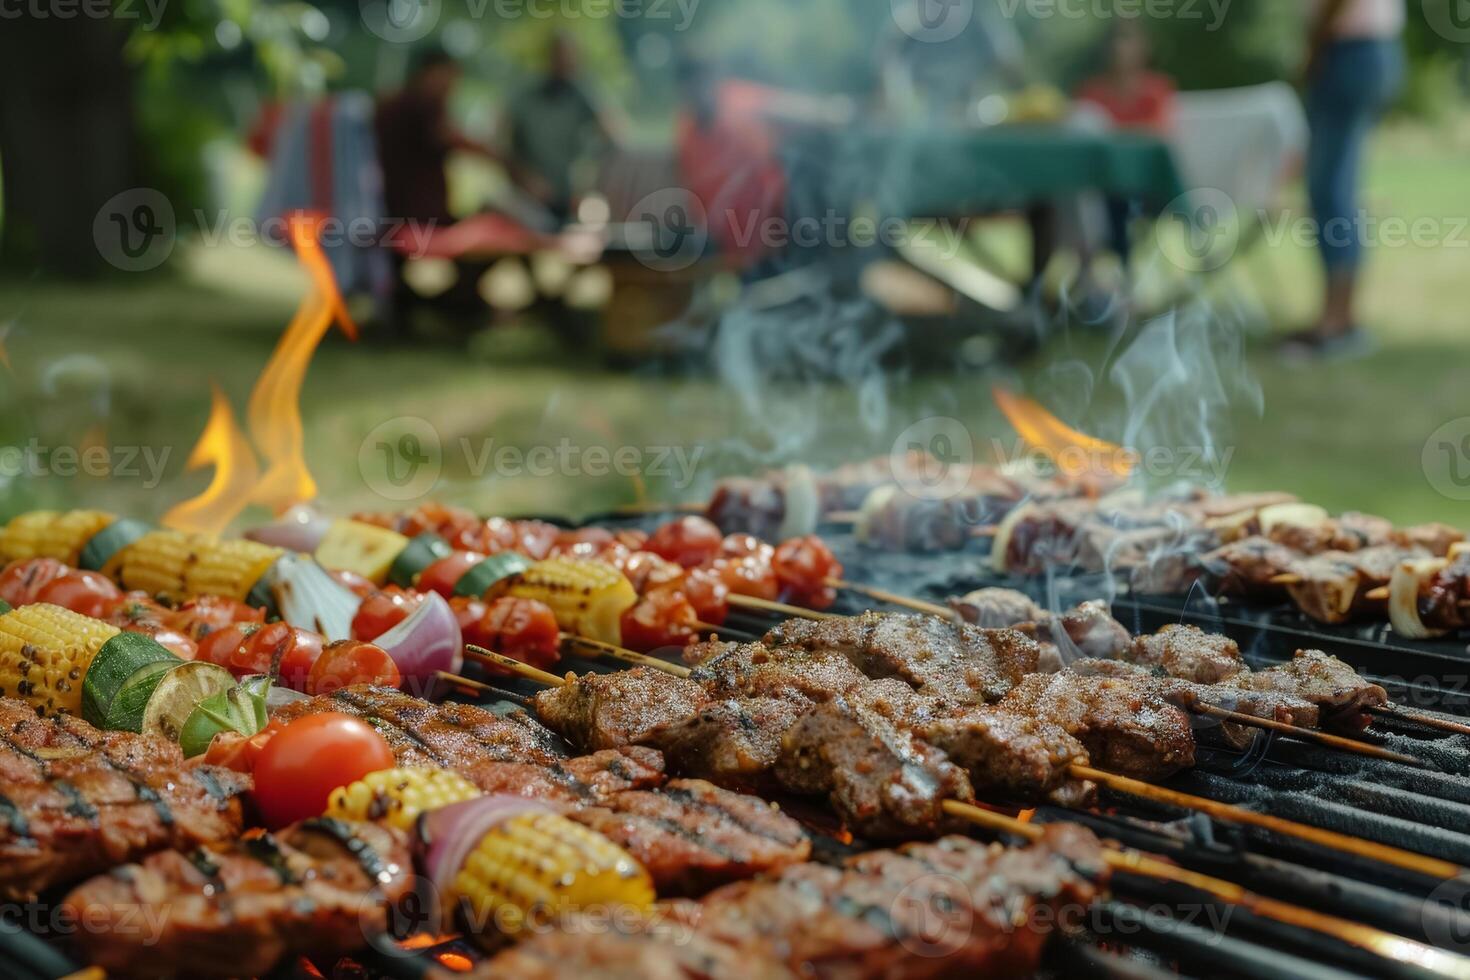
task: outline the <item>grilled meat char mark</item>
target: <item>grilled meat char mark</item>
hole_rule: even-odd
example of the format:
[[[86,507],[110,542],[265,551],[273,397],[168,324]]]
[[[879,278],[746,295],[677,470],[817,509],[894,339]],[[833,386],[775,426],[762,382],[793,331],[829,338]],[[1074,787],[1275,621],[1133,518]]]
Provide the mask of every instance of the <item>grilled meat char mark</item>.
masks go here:
[[[1362,729],[1370,722],[1368,708],[1381,707],[1388,703],[1388,695],[1384,688],[1361,677],[1346,663],[1321,651],[1308,650],[1297,652],[1293,660],[1258,671],[1242,674],[1231,682],[1243,690],[1265,694],[1283,693],[1312,702],[1320,710],[1325,726]]]
[[[405,896],[412,885],[411,856],[404,837],[391,828],[319,818],[298,823],[278,833],[253,835],[237,841],[203,847],[193,852],[165,851],[89,880],[66,897],[63,908],[72,921],[87,923],[75,936],[90,962],[116,975],[222,977],[263,975],[291,955],[312,955],[330,959],[359,949],[371,935],[387,931],[390,907]]]
[[[31,705],[12,699],[0,699],[0,872],[0,894],[17,900],[163,848],[192,846],[237,836],[243,824],[240,797],[250,785],[249,777],[207,766],[187,767],[177,746],[167,740],[126,732],[103,732],[74,717],[39,718]]]

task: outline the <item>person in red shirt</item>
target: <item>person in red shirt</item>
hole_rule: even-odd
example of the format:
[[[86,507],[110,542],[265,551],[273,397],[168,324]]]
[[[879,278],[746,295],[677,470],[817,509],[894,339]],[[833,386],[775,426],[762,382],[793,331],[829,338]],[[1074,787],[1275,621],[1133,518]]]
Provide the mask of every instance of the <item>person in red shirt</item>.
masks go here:
[[[1151,69],[1151,48],[1147,32],[1137,20],[1121,19],[1116,21],[1107,41],[1105,66],[1102,72],[1084,82],[1075,93],[1078,101],[1095,106],[1119,129],[1144,132],[1159,136],[1168,136],[1173,128],[1176,100],[1176,87],[1172,79]],[[1131,247],[1129,227],[1138,209],[1136,201],[1110,199],[1108,203],[1111,246],[1126,264]]]

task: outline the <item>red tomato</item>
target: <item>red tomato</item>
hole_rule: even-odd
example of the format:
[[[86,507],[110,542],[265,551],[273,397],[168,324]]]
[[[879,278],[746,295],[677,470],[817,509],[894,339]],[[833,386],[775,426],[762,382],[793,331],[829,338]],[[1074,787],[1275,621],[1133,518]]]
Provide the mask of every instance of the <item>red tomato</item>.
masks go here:
[[[537,600],[509,597],[501,597],[490,602],[484,615],[463,632],[465,641],[543,668],[559,660],[560,631],[551,608]]]
[[[720,559],[713,564],[730,593],[774,600],[779,596],[780,583],[770,565],[754,557],[735,559]]]
[[[474,638],[473,630],[488,611],[489,605],[483,598],[456,596],[449,600],[450,607],[454,612],[460,628],[463,641],[484,646],[481,640]]]
[[[722,578],[719,569],[707,566],[689,570],[684,577],[681,587],[695,611],[699,620],[714,625],[723,624],[729,613],[728,599],[729,589]]]
[[[235,673],[234,665],[248,638],[263,627],[256,624],[235,624],[210,633],[199,641],[196,659],[216,664],[224,667]]]
[[[776,550],[772,562],[772,568],[791,601],[816,609],[823,609],[832,605],[836,598],[835,590],[827,584],[827,578],[841,578],[843,568],[827,545],[816,534],[784,541]]]
[[[639,594],[678,582],[684,575],[683,567],[652,552],[644,551],[630,554],[620,568]]]
[[[773,547],[755,536],[747,533],[736,533],[727,536],[723,539],[720,550],[720,556],[726,558],[744,558],[753,557],[763,562],[769,562],[774,552]]]
[[[450,543],[456,547],[461,547],[487,555],[515,549],[518,543],[518,536],[514,523],[499,517],[492,517],[481,521],[477,519],[473,527],[463,530]]]
[[[543,560],[550,554],[562,530],[555,525],[542,521],[524,520],[512,522],[516,533],[515,549],[535,561]]]
[[[393,767],[396,759],[386,741],[369,724],[346,714],[329,712],[303,716],[282,727],[261,749],[253,767],[255,802],[267,826],[272,829],[324,813],[331,791],[375,771]]]
[[[684,594],[676,589],[660,589],[651,592],[641,598],[637,604],[622,615],[621,622],[621,637],[623,645],[638,651],[649,651],[668,646],[686,646],[695,639],[694,623],[698,618],[693,607]]]
[[[723,539],[720,530],[706,518],[691,515],[679,518],[660,526],[647,541],[646,549],[686,568],[701,565],[719,555]]]
[[[372,593],[364,599],[351,624],[352,636],[359,640],[374,641],[410,615],[424,599],[421,593],[403,590],[395,586],[391,586],[386,589]]]
[[[190,660],[197,659],[197,645],[191,638],[177,631],[155,624],[138,624],[130,627],[124,627],[125,631],[141,633],[150,636],[153,640],[183,659]]]
[[[553,555],[561,555],[578,558],[594,558],[601,554],[610,546],[617,543],[612,532],[600,527],[589,527],[580,529],[563,531],[558,534],[553,549]]]
[[[481,523],[475,514],[467,510],[436,503],[428,503],[400,517],[398,530],[410,538],[425,532],[436,533],[454,545],[462,535],[473,535]]]
[[[103,615],[115,600],[122,596],[121,590],[110,580],[95,571],[72,571],[53,579],[37,590],[35,601],[55,604],[85,616],[97,618]]]
[[[401,675],[396,664],[387,652],[377,646],[357,640],[341,640],[326,645],[311,667],[306,686],[306,692],[313,695],[328,694],[352,685],[367,684],[396,687],[401,683]]]
[[[8,564],[0,574],[0,598],[15,608],[36,602],[38,592],[55,579],[65,576],[73,570],[58,560],[47,558],[19,559]]]
[[[104,612],[103,619],[113,625],[126,630],[139,625],[149,625],[160,626],[169,621],[173,611],[164,606],[142,591],[131,591],[115,599]]]
[[[277,678],[278,682],[293,690],[304,691],[312,668],[323,650],[323,636],[279,622],[269,624],[252,634],[237,657],[236,662],[244,674],[267,673]]]
[[[195,640],[235,623],[264,623],[265,614],[263,610],[235,600],[219,596],[204,596],[186,602],[175,611],[168,613],[166,621],[181,633]]]
[[[421,591],[434,591],[447,599],[453,596],[455,585],[468,569],[486,558],[482,553],[461,550],[453,553],[431,564],[422,571],[416,587]]]
[[[375,583],[363,576],[351,571],[340,570],[329,570],[329,575],[339,583],[359,597],[366,597],[378,589]]]

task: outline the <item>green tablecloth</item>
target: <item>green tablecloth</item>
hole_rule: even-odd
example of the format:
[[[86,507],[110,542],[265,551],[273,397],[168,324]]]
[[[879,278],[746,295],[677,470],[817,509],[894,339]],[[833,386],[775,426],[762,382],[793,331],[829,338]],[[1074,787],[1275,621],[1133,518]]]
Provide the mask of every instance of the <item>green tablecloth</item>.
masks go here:
[[[846,189],[874,202],[880,214],[907,217],[944,217],[976,214],[1034,203],[1089,189],[1141,199],[1158,210],[1179,198],[1185,191],[1170,150],[1160,139],[1135,134],[1083,132],[1061,126],[1016,124],[983,129],[866,128],[835,135],[830,146],[833,167],[843,183],[854,182]]]

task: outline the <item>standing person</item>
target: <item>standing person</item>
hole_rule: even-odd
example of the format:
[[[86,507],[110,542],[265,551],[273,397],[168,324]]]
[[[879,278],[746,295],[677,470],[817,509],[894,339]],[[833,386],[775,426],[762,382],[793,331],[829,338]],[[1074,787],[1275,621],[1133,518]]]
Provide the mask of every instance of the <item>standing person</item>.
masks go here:
[[[570,35],[559,31],[550,39],[546,75],[514,98],[509,110],[510,154],[520,183],[535,194],[558,222],[565,223],[572,215],[578,187],[577,166],[616,145],[621,125],[607,108],[601,106],[580,79],[578,52]]]
[[[1313,16],[1306,67],[1307,112],[1311,135],[1307,169],[1307,182],[1326,279],[1321,315],[1315,327],[1289,337],[1288,348],[1296,353],[1314,355],[1351,352],[1366,345],[1366,337],[1356,319],[1355,303],[1361,259],[1363,231],[1359,200],[1361,159],[1369,131],[1398,90],[1405,67],[1401,39],[1406,16],[1404,0],[1319,0]]]

